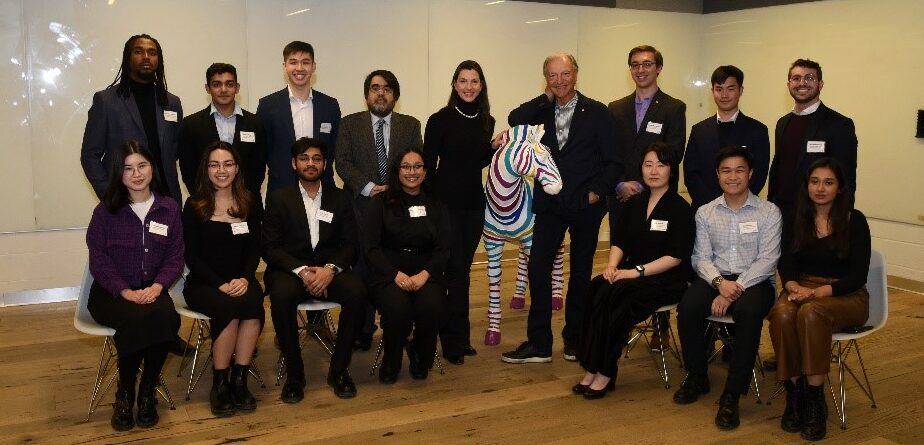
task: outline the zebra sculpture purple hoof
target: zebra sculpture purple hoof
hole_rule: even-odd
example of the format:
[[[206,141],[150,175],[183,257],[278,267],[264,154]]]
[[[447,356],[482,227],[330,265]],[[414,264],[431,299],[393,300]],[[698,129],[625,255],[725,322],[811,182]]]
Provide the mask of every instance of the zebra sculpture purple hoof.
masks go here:
[[[513,309],[520,310],[518,309],[523,309],[525,306],[525,297],[513,297],[511,300],[510,304],[510,308]]]
[[[552,306],[551,306],[553,311],[559,311],[563,308],[564,304],[563,298],[559,296],[555,297],[553,296],[552,302]]]
[[[501,333],[497,331],[488,330],[485,335],[484,344],[490,346],[495,346],[499,344],[501,340]]]

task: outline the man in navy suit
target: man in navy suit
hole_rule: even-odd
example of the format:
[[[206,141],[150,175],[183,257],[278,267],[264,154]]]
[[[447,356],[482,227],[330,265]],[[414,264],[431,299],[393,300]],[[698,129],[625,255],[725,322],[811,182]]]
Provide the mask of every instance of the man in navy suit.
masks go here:
[[[335,160],[337,135],[339,130],[341,115],[339,104],[336,99],[311,88],[311,78],[316,69],[313,46],[303,41],[294,41],[285,46],[283,53],[283,67],[286,74],[288,86],[260,99],[256,113],[263,122],[267,137],[268,193],[280,187],[297,183],[297,178],[291,167],[290,148],[295,141],[304,137],[310,137],[323,141],[327,146],[327,158],[332,164]],[[329,165],[321,182],[326,185],[333,186],[333,165]]]
[[[182,203],[176,164],[178,151],[177,140],[183,116],[180,99],[168,92],[164,71],[164,59],[162,49],[158,41],[146,33],[129,37],[124,46],[121,66],[115,80],[105,89],[94,94],[92,106],[89,110],[80,156],[84,172],[98,198],[102,199],[108,185],[110,168],[109,160],[117,157],[112,154],[127,140],[139,140],[150,150],[156,159],[155,171],[166,188],[157,192],[174,198],[178,203]]]
[[[502,360],[508,363],[533,363],[550,362],[553,339],[551,328],[552,302],[551,274],[555,257],[567,230],[570,234],[570,274],[565,312],[566,324],[562,332],[565,360],[574,360],[580,341],[586,296],[590,281],[599,228],[606,209],[603,199],[623,171],[617,148],[612,118],[604,105],[581,94],[575,88],[578,70],[577,62],[572,55],[561,53],[549,56],[542,65],[547,87],[544,93],[514,109],[507,119],[511,126],[526,124],[535,125],[544,124],[546,130],[541,142],[550,149],[561,175],[563,187],[557,196],[548,195],[540,186],[534,189],[533,211],[535,218],[531,256],[528,268],[531,303],[527,328],[527,339],[516,350],[503,353]]]
[[[739,101],[743,91],[744,73],[736,66],[728,65],[716,68],[711,77],[712,92],[718,113],[692,126],[684,162],[684,181],[692,201],[694,210],[718,197],[722,194],[715,171],[715,159],[720,149],[729,146],[740,146],[748,148],[753,157],[753,174],[750,180],[749,189],[756,196],[764,188],[770,161],[768,126],[742,113],[739,108]]]
[[[197,188],[197,176],[203,152],[211,144],[219,140],[231,144],[238,153],[241,160],[240,170],[243,176],[245,185],[257,198],[262,206],[260,191],[265,176],[266,152],[266,138],[262,121],[254,114],[241,108],[236,102],[235,98],[240,89],[235,66],[225,63],[214,63],[207,69],[205,88],[212,100],[210,105],[184,119],[179,139],[179,162],[184,184],[191,195]]]

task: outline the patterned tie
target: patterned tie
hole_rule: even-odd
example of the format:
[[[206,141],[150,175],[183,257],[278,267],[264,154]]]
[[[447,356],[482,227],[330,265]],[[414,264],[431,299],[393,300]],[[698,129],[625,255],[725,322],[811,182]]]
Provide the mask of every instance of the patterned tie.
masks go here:
[[[378,168],[379,178],[382,183],[387,182],[387,154],[385,146],[383,128],[385,123],[385,119],[381,119],[377,122],[375,137],[375,143],[378,160]]]

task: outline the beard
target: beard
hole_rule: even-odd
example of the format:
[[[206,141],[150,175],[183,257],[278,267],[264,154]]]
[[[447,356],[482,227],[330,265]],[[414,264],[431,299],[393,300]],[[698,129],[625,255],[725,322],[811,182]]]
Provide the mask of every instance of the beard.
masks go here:
[[[315,169],[314,172],[307,170],[300,170],[296,173],[300,179],[309,182],[315,182],[319,180],[323,176],[324,170],[322,169]]]
[[[394,104],[389,104],[386,102],[371,102],[367,104],[370,112],[375,115],[379,117],[384,117],[393,112]]]

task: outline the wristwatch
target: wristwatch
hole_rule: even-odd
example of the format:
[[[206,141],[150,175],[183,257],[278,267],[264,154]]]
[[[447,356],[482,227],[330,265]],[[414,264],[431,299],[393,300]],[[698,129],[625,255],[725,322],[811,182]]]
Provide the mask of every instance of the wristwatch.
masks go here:
[[[712,279],[711,283],[714,288],[718,289],[721,284],[724,280],[724,279],[725,278],[720,275]]]
[[[636,264],[635,269],[639,274],[639,277],[644,277],[645,275],[645,269],[644,265],[637,265]]]
[[[337,275],[343,271],[343,269],[332,263],[328,263],[323,266],[333,271],[334,275]]]

